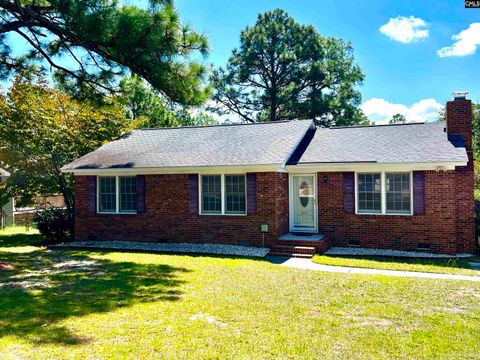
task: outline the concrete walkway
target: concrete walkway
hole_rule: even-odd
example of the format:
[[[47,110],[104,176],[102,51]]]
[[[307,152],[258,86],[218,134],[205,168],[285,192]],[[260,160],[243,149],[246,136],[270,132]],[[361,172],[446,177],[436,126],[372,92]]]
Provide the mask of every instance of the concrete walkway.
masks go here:
[[[480,276],[472,276],[434,273],[418,272],[409,271],[387,270],[364,268],[347,267],[341,266],[324,265],[315,263],[308,259],[298,258],[276,257],[267,257],[271,262],[283,266],[294,268],[319,271],[323,271],[335,273],[363,274],[376,275],[381,275],[403,277],[423,278],[436,279],[461,280],[480,282]]]

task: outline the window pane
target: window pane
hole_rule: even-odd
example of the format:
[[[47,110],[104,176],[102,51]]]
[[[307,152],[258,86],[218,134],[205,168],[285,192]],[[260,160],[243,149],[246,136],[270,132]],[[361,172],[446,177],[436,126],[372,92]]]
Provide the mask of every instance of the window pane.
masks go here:
[[[116,177],[99,177],[99,212],[116,212]]]
[[[411,194],[410,173],[386,173],[386,179],[387,213],[405,213],[409,214],[411,211]]]
[[[237,214],[244,214],[246,209],[245,198],[245,175],[225,175],[225,209],[226,213]]]
[[[381,213],[381,173],[365,173],[363,174],[357,174],[358,198],[358,212],[363,213]]]
[[[137,195],[136,176],[129,177],[119,177],[120,187],[120,212],[136,212],[137,208]]]
[[[202,213],[221,213],[221,175],[203,175],[202,178]]]

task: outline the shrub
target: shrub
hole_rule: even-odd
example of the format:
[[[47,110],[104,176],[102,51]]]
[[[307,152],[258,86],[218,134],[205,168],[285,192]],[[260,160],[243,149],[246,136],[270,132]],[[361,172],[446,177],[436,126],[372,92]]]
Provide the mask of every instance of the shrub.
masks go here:
[[[474,178],[475,182],[474,189],[475,200],[480,201],[480,161],[476,161],[475,159],[474,164]]]
[[[40,233],[44,236],[46,244],[56,244],[72,240],[73,236],[73,215],[64,208],[58,208],[52,207],[45,209],[37,209],[34,219],[36,226]]]

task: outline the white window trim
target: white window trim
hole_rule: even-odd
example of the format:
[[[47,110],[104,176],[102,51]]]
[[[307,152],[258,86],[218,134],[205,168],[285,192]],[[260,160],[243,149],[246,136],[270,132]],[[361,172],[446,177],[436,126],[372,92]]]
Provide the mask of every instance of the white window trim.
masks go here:
[[[223,173],[221,174],[198,174],[199,180],[198,194],[199,198],[199,215],[208,216],[247,216],[248,210],[247,177],[245,173],[238,173],[232,174],[228,173],[228,174]],[[231,175],[244,176],[245,180],[245,212],[241,213],[226,213],[226,201],[225,197],[226,193],[225,186],[225,175]],[[202,184],[203,180],[203,176],[221,176],[221,213],[213,213],[209,212],[205,213],[203,211],[202,197],[203,193],[203,189]]]
[[[136,177],[133,175],[120,175],[114,176],[107,175],[103,176],[97,176],[96,193],[96,198],[97,214],[114,214],[127,215],[136,214],[139,212],[137,211],[120,211],[120,182],[119,178],[122,177]],[[115,177],[116,191],[116,209],[113,213],[113,211],[100,211],[100,178],[102,178],[103,177]]]
[[[414,209],[413,200],[413,171],[361,171],[359,172],[355,172],[355,214],[360,215],[369,215],[392,216],[413,216],[413,207]],[[386,173],[390,174],[395,173],[409,173],[410,181],[410,213],[400,212],[387,212],[386,195]],[[358,174],[369,174],[371,173],[380,173],[381,185],[381,212],[377,212],[359,211],[358,192]]]

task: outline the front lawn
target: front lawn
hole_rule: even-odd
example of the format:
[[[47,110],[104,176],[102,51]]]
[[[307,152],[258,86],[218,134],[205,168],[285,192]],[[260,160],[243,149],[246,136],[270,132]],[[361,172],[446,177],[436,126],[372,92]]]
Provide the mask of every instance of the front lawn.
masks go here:
[[[404,258],[381,257],[365,256],[359,257],[347,256],[315,255],[312,260],[317,263],[327,265],[378,269],[387,270],[394,270],[422,272],[465,275],[480,276],[480,271],[474,270],[470,262],[480,263],[480,258],[476,257],[452,259],[426,259]]]
[[[134,253],[48,250],[42,247],[30,252],[12,252],[3,239],[0,261],[9,266],[0,270],[0,358],[43,359],[51,358],[98,359],[114,358],[229,359],[288,358],[357,359],[416,358],[471,359],[480,357],[480,283],[469,282],[326,273],[282,267],[263,260],[201,256],[165,255]]]
[[[13,226],[0,230],[0,248],[2,252],[26,252],[38,250],[38,248],[42,245],[43,237],[41,236],[36,228],[30,227],[27,232],[25,226]]]

